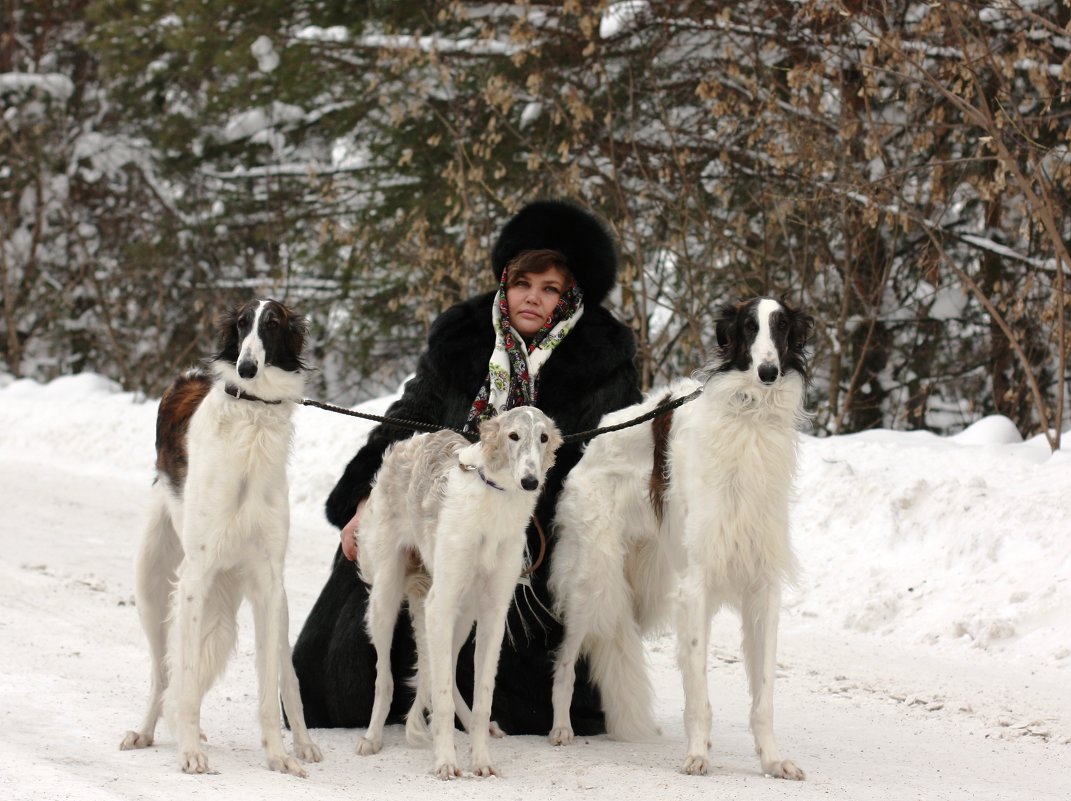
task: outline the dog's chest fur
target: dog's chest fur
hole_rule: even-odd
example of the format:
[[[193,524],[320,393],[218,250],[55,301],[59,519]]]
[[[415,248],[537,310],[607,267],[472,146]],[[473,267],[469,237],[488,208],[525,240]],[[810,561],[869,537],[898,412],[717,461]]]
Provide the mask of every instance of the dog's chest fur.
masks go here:
[[[677,429],[670,442],[668,507],[670,514],[680,515],[687,509],[689,523],[683,531],[683,547],[707,567],[709,580],[721,586],[731,586],[740,589],[767,571],[790,579],[796,568],[788,536],[788,505],[796,461],[797,438],[791,389],[785,401],[755,406],[752,398],[735,393],[731,376],[712,380],[694,406],[679,409],[673,424]]]
[[[158,459],[158,467],[169,488],[172,506],[178,520],[194,514],[195,525],[183,527],[187,548],[209,540],[221,562],[241,562],[248,547],[263,547],[266,532],[279,530],[288,518],[288,487],[286,468],[292,433],[292,404],[269,404],[232,398],[217,385],[203,397],[191,414],[183,437],[173,437]],[[171,427],[182,428],[176,420]]]

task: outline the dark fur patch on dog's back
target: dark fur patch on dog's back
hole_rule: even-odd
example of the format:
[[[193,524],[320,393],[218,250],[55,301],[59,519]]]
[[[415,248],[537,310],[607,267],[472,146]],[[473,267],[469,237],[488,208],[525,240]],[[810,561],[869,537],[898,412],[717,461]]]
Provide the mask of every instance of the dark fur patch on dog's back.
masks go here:
[[[158,475],[166,478],[173,492],[181,493],[188,469],[187,435],[191,418],[211,388],[213,381],[210,375],[204,371],[195,368],[176,379],[164,392],[158,408],[156,438],[156,467]]]
[[[649,482],[649,497],[658,522],[662,523],[665,510],[665,495],[669,485],[670,478],[669,474],[668,453],[669,439],[672,426],[673,411],[671,410],[652,419],[653,449],[652,469]],[[672,397],[672,393],[668,393],[659,401],[659,405],[667,403]]]

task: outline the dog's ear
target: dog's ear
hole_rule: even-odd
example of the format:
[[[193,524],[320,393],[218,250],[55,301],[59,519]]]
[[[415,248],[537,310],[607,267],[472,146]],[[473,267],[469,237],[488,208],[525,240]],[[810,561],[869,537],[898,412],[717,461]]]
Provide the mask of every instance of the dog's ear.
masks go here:
[[[815,326],[815,320],[811,315],[801,310],[793,310],[791,314],[792,323],[790,331],[790,341],[793,348],[802,350],[808,342]]]
[[[726,348],[730,345],[733,331],[736,325],[740,307],[733,304],[723,304],[717,310],[715,317],[715,329],[717,348],[722,349]]]
[[[484,464],[491,470],[497,470],[509,462],[502,444],[503,435],[501,421],[498,417],[492,417],[482,421],[479,426],[480,443],[482,447]]]
[[[214,358],[237,363],[240,342],[238,332],[238,322],[244,307],[240,304],[232,307],[217,320],[217,344],[218,352]]]
[[[794,310],[786,304],[782,304],[790,321],[788,336],[788,345],[789,357],[787,367],[795,370],[803,376],[805,382],[809,382],[808,367],[808,360],[806,348],[815,324],[814,317],[801,310]]]
[[[300,369],[308,369],[303,359],[307,338],[309,332],[307,318],[294,312],[284,304],[279,304],[284,318],[286,329],[286,347],[293,361],[293,365]]]
[[[543,469],[545,475],[555,463],[557,450],[562,446],[562,436],[558,428],[550,418],[547,418],[548,427],[546,432],[547,440],[543,445],[544,450]]]

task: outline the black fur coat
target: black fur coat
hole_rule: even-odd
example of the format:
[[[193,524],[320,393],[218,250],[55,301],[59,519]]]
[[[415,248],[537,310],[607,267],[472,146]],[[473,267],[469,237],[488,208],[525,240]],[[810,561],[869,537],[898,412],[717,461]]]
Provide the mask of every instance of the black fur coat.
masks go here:
[[[330,576],[295,643],[294,662],[299,679],[308,727],[357,727],[367,725],[372,705],[376,657],[365,630],[366,587],[338,549]],[[581,446],[573,444],[560,448],[536,511],[548,537],[546,557],[531,579],[531,591],[519,587],[510,613],[495,688],[492,716],[508,734],[547,734],[551,726],[551,689],[554,653],[562,638],[561,625],[551,617],[547,583],[553,539],[550,530],[555,504],[563,479],[580,458]],[[586,305],[584,315],[540,370],[537,406],[554,419],[564,434],[595,428],[602,415],[640,400],[633,333],[600,305]],[[494,339],[491,315],[492,292],[451,307],[432,324],[428,346],[402,396],[389,410],[387,415],[461,427],[486,374]],[[340,529],[353,516],[357,502],[366,496],[388,443],[412,435],[411,431],[383,425],[373,430],[346,469],[327,501],[327,518]],[[388,720],[399,723],[413,700],[409,682],[416,663],[409,618],[403,610],[396,630],[392,655],[396,690]],[[596,690],[590,685],[581,662],[573,705],[573,726],[578,735],[601,733],[605,728]],[[469,700],[472,686],[472,638],[459,656],[458,687]],[[529,527],[529,549],[534,559],[541,549],[537,532]]]

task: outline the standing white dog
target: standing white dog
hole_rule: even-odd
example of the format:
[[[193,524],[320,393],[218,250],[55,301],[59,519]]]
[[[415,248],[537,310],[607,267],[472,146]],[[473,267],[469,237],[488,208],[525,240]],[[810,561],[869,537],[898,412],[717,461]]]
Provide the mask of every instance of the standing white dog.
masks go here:
[[[513,408],[480,424],[480,441],[471,445],[459,434],[447,431],[418,435],[391,446],[379,470],[357,533],[361,577],[371,585],[366,617],[369,634],[377,653],[377,675],[370,723],[356,750],[363,755],[379,752],[393,691],[390,652],[398,611],[404,595],[408,596],[417,647],[417,695],[406,722],[410,740],[420,739],[424,729],[424,710],[431,706],[436,775],[445,780],[460,775],[454,742],[454,719],[456,713],[471,736],[472,772],[479,776],[495,775],[488,748],[491,704],[506,615],[525,561],[526,530],[547,471],[553,464],[561,439],[554,422],[533,406]],[[471,713],[455,687],[456,659],[475,621],[476,628],[473,704]]]
[[[147,713],[139,730],[126,733],[121,749],[149,747],[163,707],[178,738],[182,771],[204,774],[209,768],[200,744],[200,709],[204,694],[223,670],[237,639],[236,613],[244,595],[253,602],[262,741],[270,769],[306,776],[299,761],[285,752],[280,729],[279,694],[281,690],[293,731],[296,756],[304,761],[320,761],[321,753],[308,736],[288,638],[288,610],[282,575],[289,531],[289,505],[286,466],[292,434],[291,412],[303,389],[302,353],[306,332],[304,320],[275,300],[252,301],[232,311],[219,324],[219,352],[210,363],[211,373],[195,368],[176,380],[162,396],[157,417],[157,472],[150,515],[138,561],[136,601],[152,654],[152,685]]]
[[[553,693],[554,720],[550,742],[563,745],[574,738],[568,715],[578,656],[586,653],[601,693],[610,736],[637,741],[656,736],[641,636],[664,620],[674,605],[679,667],[683,673],[688,751],[681,770],[692,775],[707,773],[711,718],[707,678],[709,624],[715,612],[726,602],[741,611],[744,658],[752,696],[751,727],[764,774],[802,780],[804,772],[780,754],[773,733],[773,692],[781,585],[796,570],[788,532],[789,501],[796,465],[797,429],[806,419],[804,403],[807,378],[804,348],[813,322],[809,316],[767,297],[721,308],[716,326],[717,348],[712,362],[701,374],[705,381],[701,397],[646,425],[595,438],[567,480],[558,501],[551,588],[566,630],[556,665]],[[636,406],[605,416],[602,425],[618,423],[700,388],[699,381],[681,381]]]

